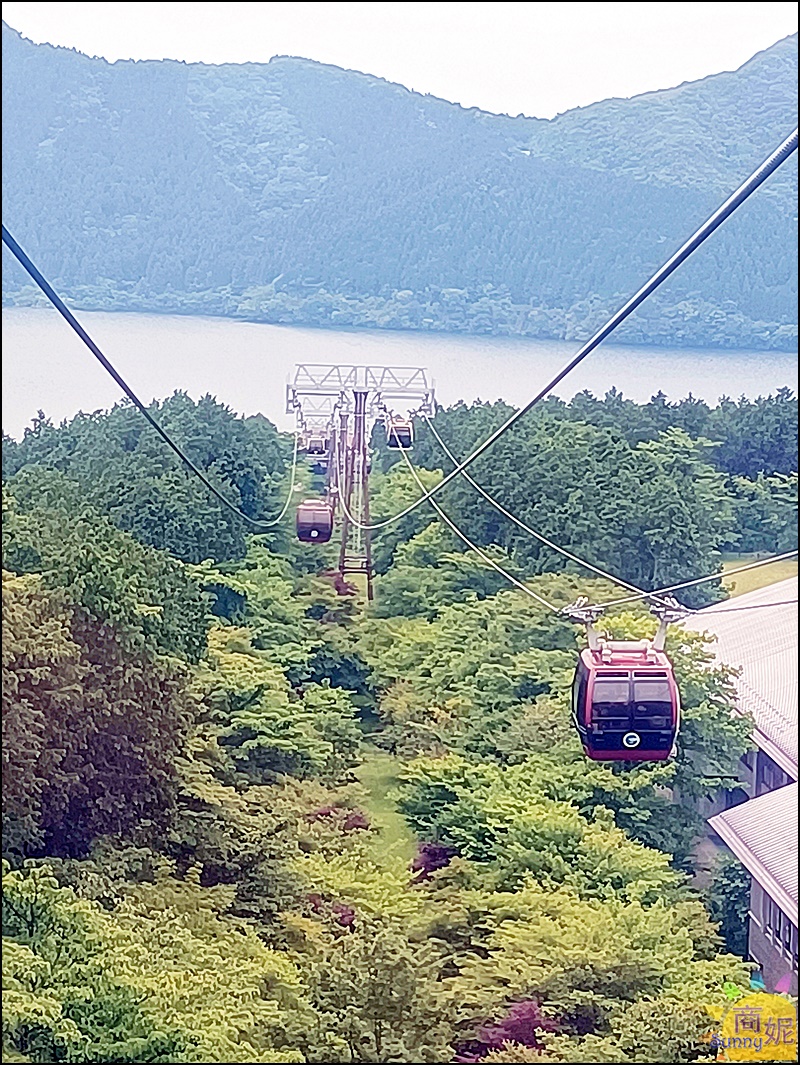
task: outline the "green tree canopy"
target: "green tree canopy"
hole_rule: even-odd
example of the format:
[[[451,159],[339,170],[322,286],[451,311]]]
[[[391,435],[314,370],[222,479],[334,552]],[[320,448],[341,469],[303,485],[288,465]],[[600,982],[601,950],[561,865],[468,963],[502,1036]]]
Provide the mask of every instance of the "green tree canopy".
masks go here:
[[[19,444],[5,437],[3,463],[6,478],[31,465],[58,470],[80,485],[83,497],[120,528],[133,534],[138,541],[167,551],[183,561],[198,563],[207,558],[218,560],[243,557],[248,524],[223,507],[154,432],[134,406],[126,401],[106,413],[81,414],[57,427],[41,415]],[[232,503],[250,517],[269,519],[280,510],[286,488],[285,477],[292,446],[264,417],[240,418],[208,394],[195,403],[184,393],[176,392],[170,399],[151,405],[151,413],[182,449]]]

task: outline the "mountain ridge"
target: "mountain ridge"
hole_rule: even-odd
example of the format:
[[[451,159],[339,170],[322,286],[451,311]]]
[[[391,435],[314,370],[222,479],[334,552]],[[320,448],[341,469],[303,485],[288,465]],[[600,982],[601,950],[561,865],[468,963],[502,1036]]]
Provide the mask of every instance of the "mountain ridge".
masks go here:
[[[71,53],[93,61],[100,61],[111,67],[121,64],[171,63],[188,67],[194,66],[215,69],[228,67],[239,68],[268,66],[274,62],[285,60],[300,62],[342,73],[353,74],[394,87],[402,89],[413,95],[452,105],[466,111],[477,111],[484,115],[515,120],[522,118],[545,123],[554,123],[566,115],[588,110],[602,104],[616,102],[630,102],[648,97],[672,92],[690,85],[698,86],[721,75],[738,73],[761,57],[798,38],[798,33],[787,35],[755,53],[737,67],[712,73],[695,80],[690,79],[662,89],[647,90],[629,97],[612,96],[568,109],[550,118],[519,113],[515,117],[508,112],[494,112],[476,105],[468,106],[433,93],[422,93],[399,82],[369,72],[325,62],[304,56],[276,53],[264,62],[250,60],[239,63],[212,64],[201,61],[178,60],[166,57],[159,59],[122,59],[110,60],[103,56],[93,55],[71,46],[53,44],[49,42],[36,42],[11,26],[6,20],[1,20],[3,29],[14,35],[24,42],[38,48],[44,48]]]
[[[499,115],[425,95],[384,79],[307,59],[275,56],[266,64],[190,64],[175,60],[102,60],[53,45],[34,45],[4,24],[4,211],[9,229],[77,305],[102,309],[203,313],[309,325],[387,327],[580,339],[619,304],[783,138],[794,107],[797,34],[757,54],[736,70],[627,99],[611,98],[546,119]],[[790,162],[621,332],[627,342],[793,349],[796,345],[795,247],[791,236],[797,167]],[[34,297],[26,279],[13,266],[4,271],[4,303],[28,303]],[[29,84],[46,88],[33,99]]]

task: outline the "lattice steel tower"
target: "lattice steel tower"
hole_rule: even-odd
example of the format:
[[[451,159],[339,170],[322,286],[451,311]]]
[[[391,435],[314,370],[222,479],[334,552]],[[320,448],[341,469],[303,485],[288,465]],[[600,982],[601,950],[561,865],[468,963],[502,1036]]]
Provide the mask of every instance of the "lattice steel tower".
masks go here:
[[[339,518],[341,531],[338,571],[343,580],[347,574],[365,574],[368,598],[372,599],[372,570],[369,525],[369,478],[370,466],[369,443],[375,423],[388,415],[394,405],[432,415],[434,411],[434,390],[426,371],[419,367],[396,367],[302,364],[297,366],[287,388],[286,412],[298,414],[303,440],[326,440],[326,494]]]

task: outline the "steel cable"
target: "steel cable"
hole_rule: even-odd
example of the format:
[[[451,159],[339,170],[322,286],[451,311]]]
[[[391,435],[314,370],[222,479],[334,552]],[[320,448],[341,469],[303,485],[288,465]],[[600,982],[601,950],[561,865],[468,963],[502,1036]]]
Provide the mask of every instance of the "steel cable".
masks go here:
[[[605,609],[658,596],[706,583],[712,580],[719,580],[776,562],[783,561],[797,557],[798,549],[790,551],[723,572],[719,572],[695,579],[660,588],[650,592],[643,592],[639,594],[614,600],[598,605],[598,609]],[[700,613],[700,611],[689,611],[693,613]]]
[[[688,585],[678,585],[650,592],[641,589],[573,554],[528,525],[508,510],[496,500],[477,482],[466,471],[462,471],[462,476],[500,513],[526,532],[560,554],[605,579],[637,593],[636,597],[621,599],[604,605],[608,607],[641,599],[659,600],[659,594],[677,590]],[[714,613],[726,613],[782,605],[789,605],[797,599],[778,603],[756,604],[752,606],[717,610],[708,608],[702,610],[703,615]],[[453,464],[457,461],[428,416],[424,414],[422,416],[435,438]],[[754,565],[749,564],[741,568],[706,576],[696,583],[724,577],[753,568]],[[786,559],[797,553],[796,551],[759,561],[758,565]],[[701,611],[688,611],[693,614]]]
[[[41,289],[53,305],[162,439],[185,465],[228,510],[256,529],[266,529],[274,527],[284,516],[290,503],[294,482],[294,466],[287,500],[278,518],[268,521],[252,518],[224,496],[163,428],[103,353],[31,260],[3,225],[2,230],[2,240],[21,265]],[[295,441],[294,464],[296,464],[298,434],[296,430]]]
[[[628,590],[645,594],[642,589],[605,571],[562,547],[530,526],[507,509],[495,499],[468,473],[462,469],[461,474],[468,483],[492,506],[505,517],[524,531],[564,557],[593,572],[597,575]],[[453,464],[458,467],[458,461],[448,447],[435,427],[432,420],[423,413],[424,420],[442,449]]]
[[[561,613],[560,609],[541,596],[536,593],[507,571],[472,541],[444,511],[436,500],[429,497],[427,501],[452,531],[475,553],[487,564],[498,572],[508,581],[524,593],[546,607],[554,613]],[[406,450],[398,441],[398,446],[404,460],[417,484],[424,493],[425,488]]]
[[[637,594],[597,605],[599,609],[606,610],[612,607],[645,600],[661,601],[662,595],[687,587],[695,586],[716,579],[721,579],[775,562],[787,560],[798,555],[798,551],[794,550],[723,572],[719,572],[678,584],[652,591],[642,591],[580,559],[528,527],[494,500],[470,477],[464,475],[497,509],[534,536],[573,560],[591,569],[603,578],[635,590]],[[457,523],[449,517],[429,494],[427,500],[456,535],[476,553],[512,584],[530,596],[545,604],[550,610],[559,610],[538,595],[493,560],[461,530]],[[701,615],[748,610],[756,607],[731,608],[695,610],[690,608],[685,608],[687,615]],[[424,492],[425,488],[405,449],[398,442],[399,449],[419,488]],[[455,461],[444,443],[434,429],[434,434],[451,460]],[[757,604],[758,607],[789,604],[794,600],[779,604]],[[348,511],[343,507],[349,520],[353,520]],[[429,426],[434,428],[426,416]]]
[[[526,414],[543,399],[605,339],[660,285],[781,165],[791,156],[798,146],[798,133],[796,129],[739,187],[608,321],[584,344],[570,362],[524,406],[515,412],[463,461],[422,497],[394,516],[380,522],[360,525],[364,529],[373,531],[383,528],[404,517],[441,490],[459,475]]]

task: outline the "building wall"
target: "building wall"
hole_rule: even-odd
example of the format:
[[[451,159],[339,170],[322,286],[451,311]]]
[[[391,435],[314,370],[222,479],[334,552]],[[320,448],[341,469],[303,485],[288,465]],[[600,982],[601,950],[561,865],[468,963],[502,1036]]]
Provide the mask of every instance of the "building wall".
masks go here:
[[[759,884],[751,877],[751,894],[748,918],[748,958],[760,964],[768,990],[772,991],[778,982],[787,972],[792,971],[791,995],[798,994],[797,953],[798,931]],[[740,760],[738,772],[738,786],[717,794],[713,799],[708,795],[697,802],[698,812],[707,819],[750,798],[755,798],[789,784],[793,780],[762,749],[754,749]],[[720,850],[730,853],[722,840],[709,826],[707,842]],[[706,867],[701,873],[697,883],[704,877],[712,877],[716,862],[706,857]]]
[[[738,767],[738,785],[716,793],[712,796],[701,796],[697,801],[696,805],[698,812],[706,820],[750,798],[754,798],[793,782],[791,778],[762,750],[754,749],[741,758]]]
[[[706,820],[750,798],[755,797],[756,793],[757,761],[762,752],[753,750],[740,759],[738,766],[738,780],[734,786],[727,789],[718,791],[712,795],[701,796],[696,802],[696,808],[699,814]],[[711,837],[718,846],[722,844],[712,832]]]
[[[772,991],[780,979],[788,972],[792,972],[791,994],[796,996],[798,989],[798,963],[797,959],[798,943],[798,930],[774,902],[763,888],[754,880],[752,885],[748,935],[748,951],[750,959],[757,962],[761,966],[768,991]]]
[[[792,779],[764,752],[759,750],[757,754],[755,778],[755,798],[768,792],[773,791],[790,783]]]

